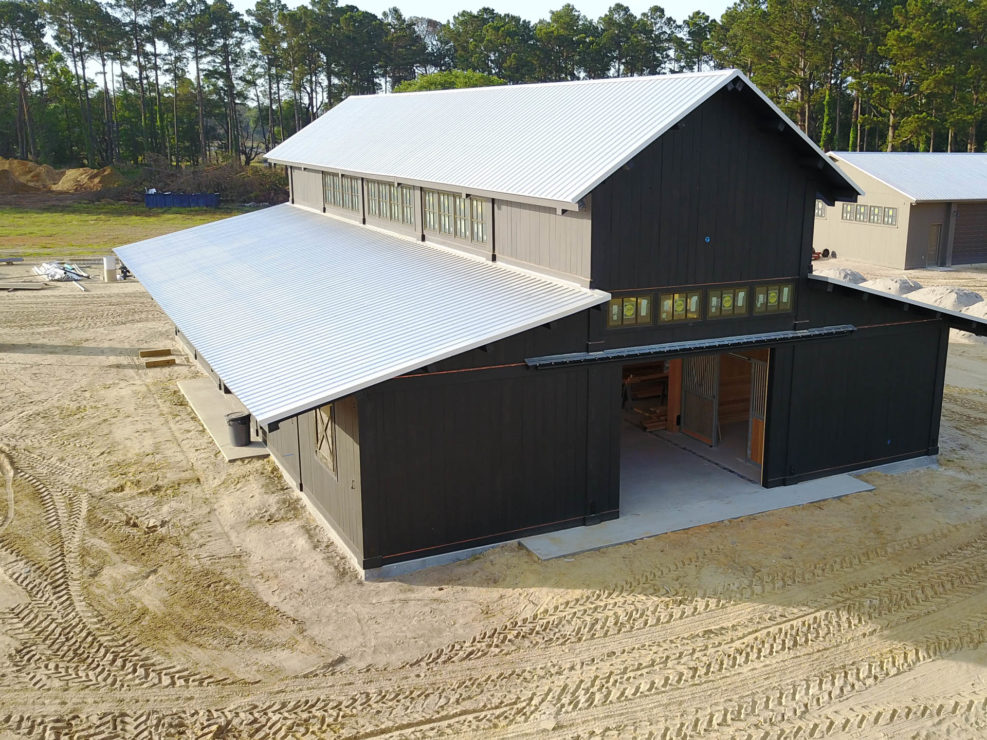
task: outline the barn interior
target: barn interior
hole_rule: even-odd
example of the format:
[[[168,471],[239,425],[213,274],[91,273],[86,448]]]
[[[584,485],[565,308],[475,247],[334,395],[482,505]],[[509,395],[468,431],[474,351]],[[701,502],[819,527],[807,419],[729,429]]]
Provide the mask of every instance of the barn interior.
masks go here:
[[[709,355],[693,356],[625,365],[622,370],[622,450],[636,449],[644,445],[639,435],[650,435],[665,445],[677,448],[753,483],[761,484],[769,349],[756,349]],[[654,483],[648,484],[639,470],[624,470],[630,466],[652,465],[634,455],[622,455],[621,498],[625,499],[630,487],[643,484],[651,488],[667,477],[667,471],[654,470]]]

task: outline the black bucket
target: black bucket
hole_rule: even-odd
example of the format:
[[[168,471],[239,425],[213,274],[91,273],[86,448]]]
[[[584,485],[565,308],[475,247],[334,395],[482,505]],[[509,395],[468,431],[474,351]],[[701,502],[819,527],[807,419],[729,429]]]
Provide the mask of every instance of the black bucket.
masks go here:
[[[250,443],[250,414],[245,412],[234,412],[225,415],[228,426],[230,439],[230,443],[234,446],[239,447],[248,446]]]

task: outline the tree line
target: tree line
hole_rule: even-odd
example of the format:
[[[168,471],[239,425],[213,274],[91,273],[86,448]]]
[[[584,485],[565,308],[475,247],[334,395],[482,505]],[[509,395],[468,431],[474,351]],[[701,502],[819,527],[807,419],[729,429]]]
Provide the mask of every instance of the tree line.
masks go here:
[[[0,154],[60,165],[248,163],[348,96],[452,85],[518,83],[698,71],[729,66],[740,68],[812,138],[826,149],[980,151],[987,87],[987,0],[740,0],[715,21],[699,10],[678,22],[657,5],[638,15],[619,2],[595,20],[568,3],[536,23],[486,7],[458,13],[447,24],[423,17],[405,17],[397,7],[378,15],[332,0],[313,0],[292,10],[281,0],[259,0],[245,15],[223,0],[0,0]]]

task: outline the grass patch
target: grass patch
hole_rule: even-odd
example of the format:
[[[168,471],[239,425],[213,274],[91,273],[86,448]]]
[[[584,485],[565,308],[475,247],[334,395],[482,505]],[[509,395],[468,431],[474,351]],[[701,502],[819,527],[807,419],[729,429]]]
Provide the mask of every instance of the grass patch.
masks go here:
[[[127,203],[80,203],[31,207],[0,206],[0,254],[30,258],[64,258],[104,255],[115,247],[215,221],[252,210],[233,206],[214,209],[148,209],[143,204]]]

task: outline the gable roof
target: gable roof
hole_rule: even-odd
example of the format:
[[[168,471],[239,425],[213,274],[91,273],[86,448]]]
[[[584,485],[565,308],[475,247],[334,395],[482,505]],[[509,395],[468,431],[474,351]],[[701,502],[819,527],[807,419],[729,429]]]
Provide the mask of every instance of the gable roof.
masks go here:
[[[440,184],[469,193],[513,195],[563,207],[576,204],[604,180],[721,89],[748,86],[818,157],[832,180],[859,192],[852,182],[784,114],[739,71],[731,69],[711,72],[506,86],[349,97],[265,155],[271,162],[336,170],[412,184]]]
[[[830,157],[835,158],[838,163],[847,163],[907,196],[914,202],[961,201],[987,200],[987,154],[971,153],[912,153],[890,152],[830,152]]]
[[[578,312],[609,300],[609,295],[414,240],[393,235],[285,204],[135,243],[114,250],[216,373],[261,424],[267,425],[421,367]]]

